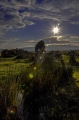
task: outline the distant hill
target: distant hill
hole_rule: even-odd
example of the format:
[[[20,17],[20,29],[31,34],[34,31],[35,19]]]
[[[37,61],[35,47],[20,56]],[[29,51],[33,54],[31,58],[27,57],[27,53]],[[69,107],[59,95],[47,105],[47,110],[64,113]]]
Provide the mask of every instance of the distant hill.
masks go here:
[[[31,52],[31,51],[34,52],[35,50],[35,48],[33,47],[24,47],[19,49],[23,49],[23,50]]]

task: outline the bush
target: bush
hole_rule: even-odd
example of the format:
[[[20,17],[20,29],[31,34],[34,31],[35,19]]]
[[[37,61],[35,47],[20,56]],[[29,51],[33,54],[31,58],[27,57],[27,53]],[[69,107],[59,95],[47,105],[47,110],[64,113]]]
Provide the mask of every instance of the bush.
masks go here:
[[[27,57],[25,55],[21,54],[19,55],[17,55],[15,59],[25,59]]]

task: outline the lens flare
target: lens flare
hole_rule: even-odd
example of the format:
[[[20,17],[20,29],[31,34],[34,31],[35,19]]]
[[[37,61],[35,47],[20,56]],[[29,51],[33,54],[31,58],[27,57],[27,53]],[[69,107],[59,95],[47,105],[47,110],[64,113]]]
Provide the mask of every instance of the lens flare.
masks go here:
[[[58,23],[58,27],[60,24],[61,23]]]
[[[40,59],[42,59],[42,56],[40,56]]]
[[[45,46],[49,46],[47,43]]]
[[[36,70],[36,67],[34,67],[34,70]]]
[[[15,114],[16,112],[16,108],[12,107],[11,107],[7,108],[8,115],[9,114]]]
[[[34,77],[32,73],[30,73],[29,76],[30,80],[31,79]]]

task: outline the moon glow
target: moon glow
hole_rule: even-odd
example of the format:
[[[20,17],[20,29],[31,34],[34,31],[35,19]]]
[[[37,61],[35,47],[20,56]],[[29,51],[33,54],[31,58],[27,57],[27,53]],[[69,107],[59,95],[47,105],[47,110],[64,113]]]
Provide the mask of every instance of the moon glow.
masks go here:
[[[56,28],[53,28],[53,33],[55,34],[59,32],[59,31],[58,27],[54,27]]]

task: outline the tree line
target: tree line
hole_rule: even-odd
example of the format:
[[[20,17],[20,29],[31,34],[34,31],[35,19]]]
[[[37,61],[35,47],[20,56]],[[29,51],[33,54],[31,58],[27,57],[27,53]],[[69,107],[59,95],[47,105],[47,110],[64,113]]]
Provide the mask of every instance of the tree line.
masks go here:
[[[1,57],[7,58],[8,57],[12,57],[24,54],[29,54],[29,52],[22,49],[16,49],[18,48],[14,49],[9,49],[11,50],[6,49],[2,50],[1,55]]]

